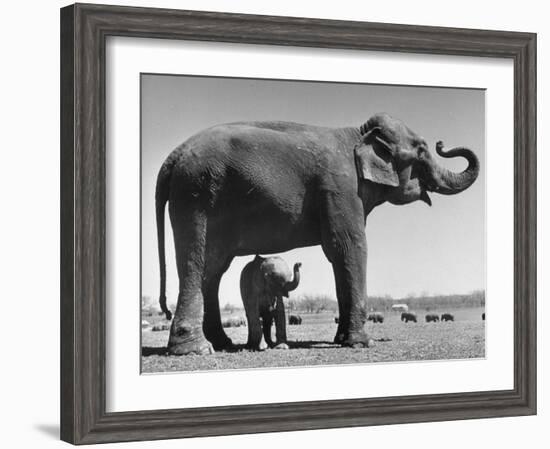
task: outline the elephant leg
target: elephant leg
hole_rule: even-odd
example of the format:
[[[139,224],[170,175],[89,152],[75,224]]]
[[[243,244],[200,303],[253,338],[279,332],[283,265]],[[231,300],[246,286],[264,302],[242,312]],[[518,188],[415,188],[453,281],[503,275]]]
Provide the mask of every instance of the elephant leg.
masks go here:
[[[245,308],[247,317],[248,327],[248,338],[246,346],[248,349],[255,350],[262,350],[266,348],[262,346],[262,324],[260,323],[260,319],[259,306],[258,301],[249,301],[251,300],[245,302]]]
[[[278,295],[276,302],[276,308],[274,312],[275,319],[276,333],[276,342],[275,349],[288,349],[287,341],[286,328],[286,318],[284,305],[282,297]]]
[[[215,350],[219,350],[231,348],[232,342],[225,332],[222,325],[220,312],[219,299],[219,285],[222,277],[229,267],[233,258],[232,256],[224,258],[211,252],[207,252],[206,263],[206,271],[203,282],[204,302],[204,311],[203,330],[206,337],[212,344]]]
[[[366,292],[366,263],[367,251],[364,236],[360,235],[352,241],[325,249],[325,253],[330,255],[329,259],[332,263],[340,312],[340,321],[334,341],[345,346],[360,347],[367,347],[373,343],[364,330],[367,315]]]
[[[170,331],[168,346],[168,352],[175,355],[194,354],[206,354],[214,352],[212,345],[205,337],[203,330],[203,315],[204,305],[202,283],[204,273],[205,259],[206,216],[203,211],[195,211],[183,213],[181,205],[177,203],[172,205],[170,212],[171,219],[173,226],[177,268],[179,280],[179,292],[177,305]]]
[[[349,322],[349,295],[344,294],[343,290],[343,283],[337,281],[340,275],[337,271],[336,267],[333,263],[333,272],[335,277],[336,291],[338,303],[339,315],[339,320],[337,330],[334,339],[334,343],[338,344],[342,344],[346,340],[348,336]]]
[[[346,336],[345,332],[344,334],[344,329],[347,329],[347,326],[344,326],[344,321],[343,317],[346,315],[343,310],[343,305],[339,300],[338,302],[338,313],[339,313],[338,317],[337,330],[334,339],[334,343],[340,344],[345,340]],[[337,293],[337,299],[339,295]]]
[[[274,344],[271,337],[271,331],[273,319],[273,313],[269,311],[265,311],[265,312],[261,314],[262,320],[262,322],[263,334],[266,345],[273,348]]]

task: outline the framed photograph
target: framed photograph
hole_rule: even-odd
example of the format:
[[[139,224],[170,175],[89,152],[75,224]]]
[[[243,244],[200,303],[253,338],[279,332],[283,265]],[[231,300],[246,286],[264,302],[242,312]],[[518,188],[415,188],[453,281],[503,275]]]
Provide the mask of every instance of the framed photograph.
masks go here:
[[[536,414],[536,34],[143,8],[77,4],[61,9],[61,438],[70,443],[83,444],[525,415]]]

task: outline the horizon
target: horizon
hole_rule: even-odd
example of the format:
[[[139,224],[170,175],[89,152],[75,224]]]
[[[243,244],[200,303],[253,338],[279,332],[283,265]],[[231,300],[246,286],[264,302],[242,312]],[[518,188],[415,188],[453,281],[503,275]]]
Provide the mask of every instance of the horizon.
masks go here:
[[[402,301],[404,302],[408,300],[426,300],[431,299],[435,300],[443,298],[460,297],[465,297],[473,296],[477,294],[481,294],[485,295],[486,293],[485,289],[477,289],[467,293],[432,294],[428,295],[412,294],[402,297],[393,297],[389,295],[367,295],[367,301],[370,299],[374,299],[388,301]],[[285,299],[286,303],[293,300],[299,301],[305,298],[312,296],[315,298],[323,298],[332,301],[337,302],[336,296],[330,296],[326,294],[321,294],[313,295],[308,293],[304,293],[298,296],[292,295]],[[148,302],[152,305],[158,304],[158,298],[155,298],[148,295],[142,295],[142,303],[144,298],[148,298]],[[226,303],[223,305],[231,305],[238,308],[242,308],[242,304]],[[176,305],[176,301],[171,302],[167,300],[167,304],[172,305]]]

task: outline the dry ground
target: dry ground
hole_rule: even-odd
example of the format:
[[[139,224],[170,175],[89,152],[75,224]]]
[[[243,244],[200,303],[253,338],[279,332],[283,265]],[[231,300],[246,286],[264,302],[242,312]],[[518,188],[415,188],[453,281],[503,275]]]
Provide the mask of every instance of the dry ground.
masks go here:
[[[225,328],[236,347],[231,352],[218,352],[212,355],[200,356],[193,355],[180,357],[166,355],[164,349],[168,340],[168,331],[154,332],[150,330],[142,330],[142,372],[146,373],[172,371],[187,371],[221,369],[235,369],[338,364],[449,359],[480,358],[485,356],[485,321],[481,320],[481,308],[430,311],[437,313],[450,312],[455,315],[455,322],[424,323],[425,311],[417,311],[419,319],[418,323],[404,323],[400,321],[400,313],[387,312],[383,324],[367,323],[367,332],[376,340],[373,348],[363,349],[342,348],[332,342],[337,326],[334,322],[334,313],[306,314],[300,313],[303,319],[302,326],[286,326],[290,350],[267,350],[263,352],[254,352],[244,349],[247,337],[247,327]],[[142,317],[152,324],[162,321],[162,317],[155,316],[151,317]]]

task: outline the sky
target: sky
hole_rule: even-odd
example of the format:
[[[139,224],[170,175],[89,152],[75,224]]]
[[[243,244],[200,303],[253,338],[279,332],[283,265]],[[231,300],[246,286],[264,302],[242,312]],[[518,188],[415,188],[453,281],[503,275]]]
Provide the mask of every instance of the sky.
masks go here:
[[[485,201],[485,90],[322,82],[245,79],[153,74],[141,74],[141,103],[142,125],[141,131],[142,227],[141,249],[142,265],[142,295],[157,301],[159,290],[159,277],[154,198],[156,177],[163,162],[173,149],[192,135],[215,124],[251,120],[280,120],[332,127],[359,126],[375,113],[385,112],[404,121],[409,127],[424,138],[440,164],[455,171],[462,171],[467,165],[463,158],[444,160],[435,155],[435,142],[442,139],[447,149],[457,146],[466,146],[472,149],[480,159],[481,169],[478,179],[470,188],[460,194],[452,196],[430,194],[433,204],[431,208],[421,201],[402,206],[387,204],[379,206],[368,216],[366,230],[368,250],[367,273],[367,295],[400,297],[413,295],[458,294],[485,288],[486,276]],[[280,254],[291,267],[297,261],[302,262],[300,285],[291,296],[296,297],[307,294],[322,294],[336,298],[332,269],[319,247],[308,247]],[[239,289],[239,279],[242,268],[253,256],[235,258],[222,280],[220,288],[220,304],[242,305]],[[177,301],[178,283],[170,222],[167,216],[166,229],[167,296],[169,304]]]

